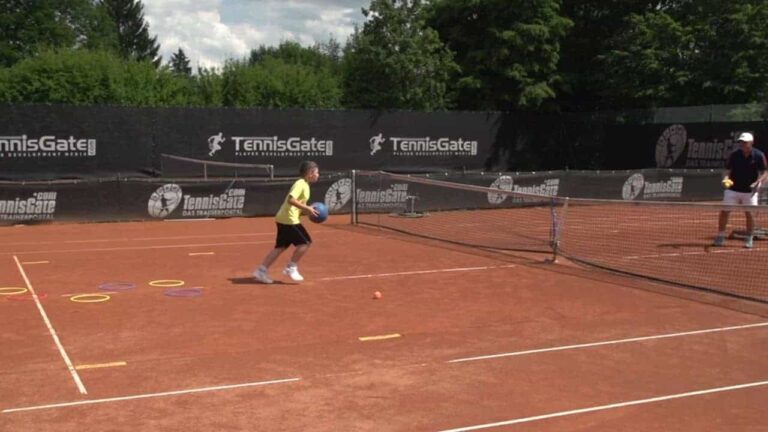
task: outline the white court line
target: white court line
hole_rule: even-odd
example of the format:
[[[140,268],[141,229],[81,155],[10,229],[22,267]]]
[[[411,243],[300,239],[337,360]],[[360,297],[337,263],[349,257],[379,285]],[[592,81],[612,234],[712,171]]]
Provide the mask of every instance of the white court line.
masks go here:
[[[200,247],[213,247],[220,246],[243,245],[263,244],[268,243],[274,243],[273,239],[268,241],[263,241],[239,242],[217,243],[193,244],[167,245],[157,246],[116,247],[112,248],[71,249],[63,250],[52,250],[30,251],[6,252],[0,253],[0,255],[8,255],[12,254],[16,255],[29,254],[61,253],[84,252],[97,252],[114,251],[137,250],[166,249],[177,248]]]
[[[500,266],[490,266],[474,267],[454,268],[438,269],[402,272],[359,275],[331,277],[321,278],[316,280],[323,281],[336,280],[355,279],[383,277],[407,275],[424,274],[447,272],[459,272],[483,270],[515,267],[515,265],[502,265]]]
[[[35,303],[39,312],[43,319],[58,349],[60,354],[66,365],[81,394],[87,394],[87,391],[70,359],[65,350],[43,307],[18,258],[14,255],[14,259],[20,272]]]
[[[191,218],[189,219],[165,219],[162,221],[167,222],[194,222],[205,221],[209,221],[216,220],[213,218]]]
[[[166,392],[146,394],[118,397],[70,402],[28,407],[8,409],[3,410],[2,413],[9,413],[38,410],[95,404],[160,397],[180,395],[233,389],[258,386],[299,381],[301,378],[291,378],[289,379],[282,379],[231,385],[218,386]]]
[[[768,322],[761,322],[752,324],[699,330],[684,332],[648,336],[605,341],[545,348],[530,350],[489,355],[456,359],[447,361],[447,363],[454,363],[484,360],[541,353],[593,347],[626,343],[677,337],[738,330],[768,326]]]
[[[177,236],[153,237],[121,238],[107,238],[101,239],[79,240],[44,241],[8,242],[2,243],[5,245],[32,245],[55,244],[63,244],[98,243],[105,242],[114,243],[120,241],[143,241],[166,240],[193,239],[211,238],[232,237],[262,236],[269,235],[275,235],[275,232],[264,232],[262,233],[225,234],[199,235]]]
[[[703,251],[683,252],[671,254],[656,254],[650,255],[632,256],[628,256],[622,258],[624,259],[634,259],[655,258],[666,257],[679,256],[700,255],[712,253],[745,253],[749,252],[765,250],[765,248],[755,247],[751,249],[746,248],[734,249],[721,249],[717,250]]]
[[[737,390],[768,385],[768,381],[759,381],[755,382],[723,387],[714,388],[649,398],[598,406],[558,412],[535,416],[514,419],[500,422],[483,424],[451,429],[443,430],[439,432],[464,432],[492,428],[555,418],[586,413],[651,403],[669,400]]]

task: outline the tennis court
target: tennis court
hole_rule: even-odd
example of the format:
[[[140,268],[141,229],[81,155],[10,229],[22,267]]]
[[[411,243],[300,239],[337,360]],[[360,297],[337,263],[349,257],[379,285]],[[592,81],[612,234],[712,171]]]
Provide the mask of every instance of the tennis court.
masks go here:
[[[274,240],[272,218],[2,227],[0,254],[1,327],[0,429],[10,431],[73,430],[185,430],[384,431],[505,430],[547,431],[574,430],[765,430],[764,407],[768,401],[768,313],[764,303],[730,298],[724,303],[715,294],[685,295],[644,282],[561,263],[543,264],[544,255],[489,253],[403,236],[384,229],[348,225],[348,216],[333,216],[327,224],[309,226],[316,243],[301,265],[306,282],[259,285],[249,275]]]

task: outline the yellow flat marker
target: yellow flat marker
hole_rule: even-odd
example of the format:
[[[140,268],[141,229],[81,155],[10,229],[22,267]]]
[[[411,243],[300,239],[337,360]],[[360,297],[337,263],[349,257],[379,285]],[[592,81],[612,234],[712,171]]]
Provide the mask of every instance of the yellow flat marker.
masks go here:
[[[69,298],[70,301],[78,303],[97,303],[109,301],[112,296],[105,294],[98,293],[100,294],[83,294],[75,295]]]
[[[403,335],[396,333],[391,334],[374,336],[361,337],[357,338],[361,341],[370,341],[383,340],[397,338],[401,337]]]
[[[215,252],[200,252],[198,253],[190,253],[187,255],[192,256],[211,255],[215,255]]]
[[[25,293],[29,290],[25,287],[0,287],[0,295],[17,295]]]
[[[161,279],[159,280],[154,280],[147,283],[151,286],[158,287],[177,287],[182,286],[186,283],[183,280]]]
[[[125,366],[128,364],[127,363],[123,361],[118,361],[120,362],[115,362],[96,364],[85,365],[81,365],[75,366],[76,371],[77,370],[90,369],[102,368],[113,367]]]
[[[60,295],[63,297],[84,296],[94,296],[109,295],[118,294],[121,292],[114,291],[116,292],[104,291],[103,292],[93,293],[74,293],[64,294]]]
[[[47,261],[31,261],[27,262],[22,262],[23,265],[27,265],[44,264],[48,264],[51,262]]]

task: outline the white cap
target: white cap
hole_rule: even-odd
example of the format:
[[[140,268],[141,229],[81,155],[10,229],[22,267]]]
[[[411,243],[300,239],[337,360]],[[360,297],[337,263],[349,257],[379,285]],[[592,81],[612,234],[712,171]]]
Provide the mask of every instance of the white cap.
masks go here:
[[[743,133],[738,137],[737,142],[745,141],[748,142],[753,142],[754,140],[753,135],[750,133],[744,132],[746,133]]]

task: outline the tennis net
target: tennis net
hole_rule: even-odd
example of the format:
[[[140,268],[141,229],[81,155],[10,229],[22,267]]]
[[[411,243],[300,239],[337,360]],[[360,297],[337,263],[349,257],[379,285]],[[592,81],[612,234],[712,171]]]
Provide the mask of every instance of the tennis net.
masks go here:
[[[580,199],[555,196],[528,194],[508,190],[502,182],[491,188],[422,177],[356,170],[352,180],[353,223],[381,228],[419,237],[490,250],[530,251],[561,255],[575,261],[613,271],[768,303],[768,279],[762,270],[768,258],[768,206],[750,207],[692,203]],[[729,236],[724,247],[713,247],[719,212],[725,208],[731,211]],[[751,249],[745,248],[745,210],[754,217],[757,235]]]
[[[161,172],[164,177],[190,177],[207,179],[210,178],[240,178],[249,177],[274,178],[274,166],[269,164],[253,164],[209,161],[162,153],[160,156]]]

